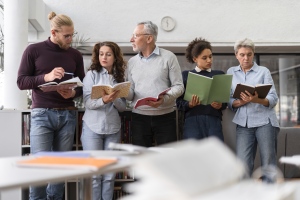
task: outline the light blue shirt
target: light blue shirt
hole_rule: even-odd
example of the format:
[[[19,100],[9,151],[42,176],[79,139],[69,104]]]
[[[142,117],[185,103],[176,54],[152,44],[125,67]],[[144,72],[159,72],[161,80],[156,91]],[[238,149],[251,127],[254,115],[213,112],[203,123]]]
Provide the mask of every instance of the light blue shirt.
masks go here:
[[[232,110],[236,112],[236,113],[233,119],[233,122],[241,126],[250,128],[262,126],[271,123],[275,127],[279,127],[278,119],[277,119],[274,107],[275,107],[278,101],[278,98],[274,84],[271,74],[268,68],[262,66],[258,66],[255,62],[251,69],[245,73],[240,66],[235,66],[228,69],[227,74],[232,74],[233,76],[230,101],[229,100],[228,107]],[[242,106],[237,108],[233,108],[232,105],[236,99],[232,97],[236,87],[237,83],[242,83],[254,86],[258,84],[273,84],[267,96],[266,97],[269,102],[269,106],[267,107],[257,103],[248,103]]]
[[[91,99],[92,86],[98,84],[106,84],[113,85],[117,83],[113,77],[109,74],[104,67],[100,72],[94,71],[88,71],[83,81],[84,86],[83,87],[83,99],[85,107],[85,111],[83,119],[87,126],[94,132],[100,134],[111,134],[115,133],[119,131],[121,127],[121,122],[118,111],[123,112],[126,108],[126,100],[123,98],[119,98],[112,102],[105,104],[101,98],[97,99]]]

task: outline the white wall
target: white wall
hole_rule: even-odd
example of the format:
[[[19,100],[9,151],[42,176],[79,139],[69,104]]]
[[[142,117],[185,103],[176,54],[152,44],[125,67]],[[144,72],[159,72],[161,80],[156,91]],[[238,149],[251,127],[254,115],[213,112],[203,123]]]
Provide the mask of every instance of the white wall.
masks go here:
[[[145,20],[151,20],[159,26],[158,46],[170,46],[185,47],[190,41],[196,37],[203,37],[207,39],[216,47],[230,47],[230,52],[232,52],[232,46],[237,39],[248,37],[252,39],[258,46],[300,46],[300,31],[299,27],[300,21],[299,13],[300,7],[300,0],[242,0],[238,1],[234,0],[154,0],[150,1],[142,0],[45,0],[46,8],[46,16],[51,10],[59,14],[67,14],[72,18],[75,24],[75,28],[79,33],[91,38],[88,42],[87,46],[91,46],[98,41],[109,40],[117,42],[121,46],[130,46],[129,39],[137,22]],[[167,15],[173,17],[176,21],[176,26],[174,30],[170,32],[163,31],[160,27],[160,22],[163,17]],[[39,32],[37,41],[41,41],[48,37],[49,33],[49,21],[45,15],[45,32]],[[293,50],[300,52],[300,48],[293,48]],[[268,50],[264,48],[261,50]]]

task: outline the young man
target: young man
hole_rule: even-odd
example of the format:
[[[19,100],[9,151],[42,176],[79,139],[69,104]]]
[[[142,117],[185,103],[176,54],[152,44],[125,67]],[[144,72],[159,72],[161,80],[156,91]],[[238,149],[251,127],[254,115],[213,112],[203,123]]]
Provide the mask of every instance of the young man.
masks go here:
[[[138,23],[134,31],[130,41],[134,51],[139,53],[128,61],[128,79],[131,83],[131,88],[130,93],[127,99],[132,101],[133,105],[139,98],[150,97],[155,97],[160,93],[168,88],[172,88],[164,95],[160,95],[158,101],[148,101],[147,105],[138,107],[132,110],[132,144],[148,147],[152,146],[153,142],[153,136],[157,145],[159,145],[171,142],[176,141],[176,114],[174,110],[175,106],[175,100],[184,92],[184,88],[181,74],[181,70],[176,57],[173,53],[164,49],[157,47],[155,43],[157,38],[158,30],[157,26],[150,21]]]
[[[45,41],[28,46],[23,55],[18,73],[17,85],[21,90],[32,89],[32,102],[31,123],[30,138],[32,154],[43,151],[66,151],[71,150],[73,145],[76,122],[76,109],[74,106],[73,98],[82,95],[82,88],[60,90],[52,92],[43,92],[37,86],[51,81],[59,82],[67,80],[73,77],[71,73],[83,80],[84,74],[83,59],[80,52],[70,47],[74,33],[74,26],[72,21],[67,15],[57,15],[52,11],[48,16],[51,27],[51,36]],[[64,191],[64,183],[58,183],[54,184],[48,184],[47,189],[45,186],[37,187],[30,187],[30,200],[63,199]]]

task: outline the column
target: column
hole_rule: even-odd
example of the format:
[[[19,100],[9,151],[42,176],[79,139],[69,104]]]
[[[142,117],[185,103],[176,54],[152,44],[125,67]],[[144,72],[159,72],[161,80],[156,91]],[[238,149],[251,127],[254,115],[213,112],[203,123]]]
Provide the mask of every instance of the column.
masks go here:
[[[27,109],[27,99],[26,90],[21,92],[17,86],[17,74],[19,66],[23,52],[27,46],[28,42],[28,0],[4,0],[4,53],[4,70],[5,72],[3,90],[3,103],[5,109]]]

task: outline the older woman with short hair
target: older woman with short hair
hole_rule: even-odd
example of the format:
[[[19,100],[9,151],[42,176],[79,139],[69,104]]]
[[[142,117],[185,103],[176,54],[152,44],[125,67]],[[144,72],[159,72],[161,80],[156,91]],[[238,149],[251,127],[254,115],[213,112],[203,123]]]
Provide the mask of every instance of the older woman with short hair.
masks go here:
[[[228,69],[227,74],[232,74],[233,76],[230,101],[228,105],[230,109],[236,112],[232,122],[237,123],[236,132],[236,137],[237,141],[236,148],[237,156],[245,163],[248,168],[250,176],[252,174],[257,145],[258,144],[260,151],[261,162],[262,166],[276,166],[276,157],[277,137],[279,130],[279,125],[274,108],[278,102],[278,98],[270,71],[266,67],[257,65],[254,61],[255,45],[251,40],[246,38],[247,39],[240,40],[236,42],[234,48],[236,57],[240,64],[239,66],[235,66]],[[259,98],[256,91],[254,95],[246,91],[240,93],[240,98],[236,99],[232,97],[238,83],[242,83],[254,86],[258,84],[273,84],[268,94],[265,98]],[[268,182],[272,181],[269,177],[263,176],[261,180]]]

